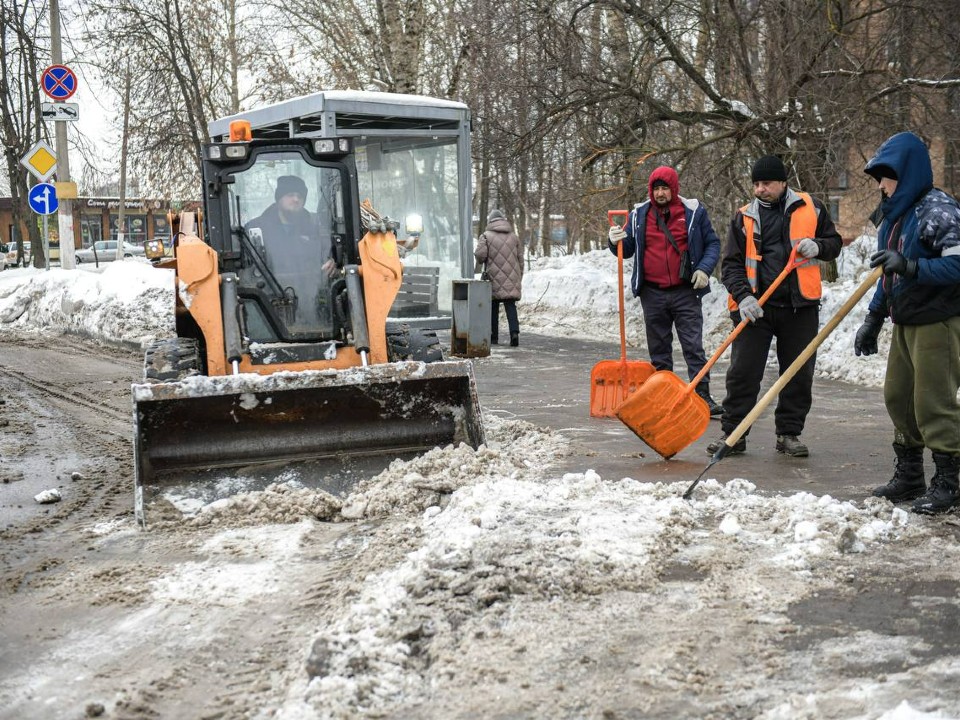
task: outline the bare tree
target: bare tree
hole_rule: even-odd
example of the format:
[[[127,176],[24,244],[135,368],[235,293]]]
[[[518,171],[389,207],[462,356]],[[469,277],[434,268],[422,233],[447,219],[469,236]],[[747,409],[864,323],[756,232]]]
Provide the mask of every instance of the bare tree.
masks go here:
[[[88,26],[85,41],[99,51],[99,67],[106,77],[124,78],[128,66],[134,78],[130,124],[130,148],[132,165],[139,177],[141,190],[173,196],[194,196],[198,193],[201,145],[207,138],[207,125],[212,119],[240,111],[244,98],[240,88],[240,74],[253,63],[253,30],[242,22],[246,5],[240,0],[109,0],[92,0],[86,6]]]
[[[30,209],[27,200],[30,179],[27,170],[20,164],[20,160],[35,142],[41,139],[44,130],[39,105],[40,92],[39,79],[42,70],[41,57],[50,51],[38,45],[38,39],[45,36],[47,6],[19,0],[0,0],[0,57],[4,58],[0,66],[0,139],[2,139],[12,201],[14,227],[27,226],[35,267],[44,267],[46,262],[35,216]],[[18,244],[18,260],[23,260],[23,242]]]

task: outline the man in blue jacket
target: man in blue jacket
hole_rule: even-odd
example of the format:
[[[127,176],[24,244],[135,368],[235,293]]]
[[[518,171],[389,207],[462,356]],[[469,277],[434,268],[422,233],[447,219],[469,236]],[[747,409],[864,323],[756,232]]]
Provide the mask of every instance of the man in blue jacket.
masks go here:
[[[885,405],[894,427],[895,474],[887,484],[875,489],[872,495],[898,502],[913,500],[912,511],[928,514],[943,513],[960,503],[960,406],[956,400],[960,384],[960,207],[956,199],[934,187],[930,156],[921,138],[905,131],[886,140],[864,169],[878,182],[882,197],[880,210],[883,217],[878,233],[878,251],[871,256],[871,267],[883,266],[884,274],[869,305],[867,318],[855,336],[855,355],[877,354],[879,332],[888,315],[894,324],[884,384]],[[936,470],[927,489],[923,467],[923,447],[931,449]]]
[[[670,167],[657,167],[648,178],[649,200],[636,205],[630,214],[625,230],[616,225],[611,226],[609,233],[610,251],[617,254],[617,243],[623,242],[623,258],[635,257],[631,280],[632,293],[640,298],[651,364],[658,370],[673,370],[673,329],[675,325],[690,380],[696,376],[706,363],[702,339],[703,318],[701,300],[710,291],[709,278],[720,257],[720,241],[711,224],[706,209],[698,200],[680,197],[678,173]],[[709,405],[711,417],[721,416],[723,409],[709,394],[709,374],[697,385],[696,392]]]

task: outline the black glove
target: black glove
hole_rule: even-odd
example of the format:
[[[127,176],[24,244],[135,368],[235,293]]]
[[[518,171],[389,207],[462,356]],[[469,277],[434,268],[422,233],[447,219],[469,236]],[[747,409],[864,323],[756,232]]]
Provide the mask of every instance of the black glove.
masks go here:
[[[873,312],[869,312],[864,322],[858,330],[855,337],[855,343],[854,347],[856,356],[866,356],[878,353],[878,337],[884,321],[884,316]]]
[[[870,258],[870,267],[873,268],[882,265],[885,274],[899,274],[907,278],[912,278],[916,276],[917,272],[917,264],[916,260],[906,258],[897,251],[888,249],[875,252]]]

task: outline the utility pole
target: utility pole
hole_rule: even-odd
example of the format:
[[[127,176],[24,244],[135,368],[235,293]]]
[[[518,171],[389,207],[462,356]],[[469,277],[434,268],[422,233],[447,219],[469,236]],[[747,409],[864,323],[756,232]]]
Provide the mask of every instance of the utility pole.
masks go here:
[[[76,269],[73,215],[73,203],[71,199],[60,199],[58,212],[60,255],[61,269]],[[70,182],[66,120],[55,120],[55,132],[57,163],[57,177],[60,182]],[[56,65],[62,65],[59,0],[50,0],[50,21],[52,62]],[[47,267],[51,261],[47,256]]]
[[[119,202],[118,217],[118,233],[116,255],[116,260],[122,260],[124,256],[126,189],[127,180],[126,176],[127,162],[130,107],[131,78],[128,60],[125,76],[123,133],[122,138],[120,169]]]

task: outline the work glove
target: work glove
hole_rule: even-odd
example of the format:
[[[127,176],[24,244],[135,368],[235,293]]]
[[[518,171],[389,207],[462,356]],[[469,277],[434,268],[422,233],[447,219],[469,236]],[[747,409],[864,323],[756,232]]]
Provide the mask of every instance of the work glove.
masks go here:
[[[758,301],[754,296],[748,295],[741,300],[738,304],[739,310],[742,318],[746,319],[753,323],[764,315],[763,310]]]
[[[622,239],[626,237],[626,233],[624,229],[617,225],[612,225],[608,232],[609,241],[612,245],[616,246]]]
[[[799,240],[797,247],[797,254],[805,258],[814,258],[818,256],[820,249],[816,241],[810,238],[804,238]]]
[[[698,290],[702,289],[708,286],[709,282],[709,277],[703,270],[695,270],[692,276],[691,281],[693,289]]]
[[[856,356],[867,356],[878,353],[878,337],[884,321],[884,316],[873,312],[868,312],[866,319],[856,333],[854,347]]]
[[[916,260],[905,258],[899,251],[888,249],[875,252],[870,258],[870,267],[874,268],[882,265],[885,274],[898,274],[911,279],[917,275],[917,264]]]

